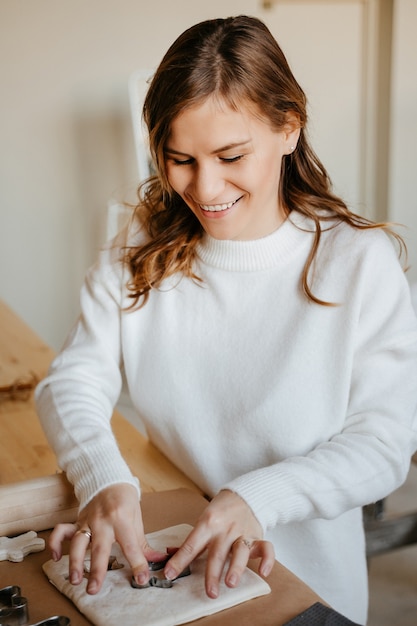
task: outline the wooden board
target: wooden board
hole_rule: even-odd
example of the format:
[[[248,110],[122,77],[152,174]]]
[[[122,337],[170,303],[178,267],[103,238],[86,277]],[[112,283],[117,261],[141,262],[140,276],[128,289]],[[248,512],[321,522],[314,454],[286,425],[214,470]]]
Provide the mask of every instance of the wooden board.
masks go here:
[[[59,470],[55,456],[46,439],[37,416],[33,400],[33,392],[24,398],[4,399],[4,394],[0,396],[0,484],[14,483],[53,474]],[[0,386],[9,385],[19,380],[28,380],[32,375],[41,380],[46,374],[54,353],[4,302],[0,301]],[[121,451],[132,471],[139,479],[144,492],[165,490],[183,487],[198,490],[196,486],[119,413],[115,411],[112,421],[112,426]]]
[[[34,375],[39,379],[45,376],[54,353],[4,302],[0,301],[0,347],[0,387],[12,384],[19,380],[25,380]]]

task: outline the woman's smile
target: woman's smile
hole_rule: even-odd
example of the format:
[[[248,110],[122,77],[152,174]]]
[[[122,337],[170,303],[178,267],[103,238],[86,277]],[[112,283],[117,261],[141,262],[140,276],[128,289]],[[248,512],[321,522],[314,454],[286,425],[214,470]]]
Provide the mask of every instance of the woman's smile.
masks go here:
[[[203,212],[216,213],[227,211],[227,210],[232,208],[239,200],[240,198],[237,199],[230,202],[222,204],[209,205],[199,204],[200,208]]]

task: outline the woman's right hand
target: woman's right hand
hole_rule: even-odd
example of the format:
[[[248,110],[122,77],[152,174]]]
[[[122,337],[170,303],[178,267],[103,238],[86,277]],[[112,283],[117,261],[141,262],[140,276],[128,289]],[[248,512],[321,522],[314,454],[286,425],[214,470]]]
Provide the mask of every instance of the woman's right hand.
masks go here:
[[[132,485],[121,483],[106,488],[99,492],[80,513],[76,524],[58,524],[50,535],[49,544],[54,561],[58,561],[62,555],[62,544],[64,540],[70,540],[69,559],[69,576],[72,584],[80,584],[84,575],[84,562],[87,549],[91,548],[91,563],[87,586],[88,594],[97,594],[101,588],[107,571],[113,543],[118,542],[123,553],[129,563],[136,582],[142,586],[149,581],[148,561],[158,561],[166,558],[166,554],[152,549],[147,543],[144,532],[141,510],[136,489]]]

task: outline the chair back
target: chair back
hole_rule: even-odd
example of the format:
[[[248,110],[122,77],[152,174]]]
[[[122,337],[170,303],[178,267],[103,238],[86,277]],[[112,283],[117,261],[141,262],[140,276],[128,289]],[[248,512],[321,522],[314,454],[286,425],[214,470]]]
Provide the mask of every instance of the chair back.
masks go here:
[[[143,181],[151,175],[152,171],[147,130],[142,117],[142,110],[144,101],[150,80],[153,74],[152,70],[138,70],[132,74],[129,80],[129,91],[130,105],[134,137],[139,178],[139,182]]]
[[[153,73],[151,70],[137,70],[130,77],[128,85],[130,107],[137,163],[138,173],[138,183],[140,183],[148,178],[152,173],[151,159],[150,155],[147,130],[142,117],[142,111],[143,105],[150,79]],[[132,215],[132,208],[114,199],[108,200],[107,212],[106,235],[107,240],[111,239],[125,226]]]

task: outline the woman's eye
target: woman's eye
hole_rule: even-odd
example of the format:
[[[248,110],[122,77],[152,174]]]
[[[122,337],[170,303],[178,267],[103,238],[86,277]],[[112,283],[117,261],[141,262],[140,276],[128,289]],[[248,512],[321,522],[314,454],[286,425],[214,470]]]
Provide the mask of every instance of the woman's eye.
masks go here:
[[[190,158],[190,159],[181,160],[179,159],[173,159],[174,164],[177,165],[190,165],[193,161],[194,160]]]
[[[238,156],[230,157],[221,157],[221,160],[226,163],[231,163],[236,162],[243,158],[243,155],[236,155]]]
[[[182,159],[171,157],[169,157],[169,161],[170,159],[174,165],[182,166],[191,165],[194,163],[194,158],[191,157],[186,159]],[[219,157],[220,161],[224,163],[233,163],[238,161],[243,158],[244,155],[235,155],[237,156],[229,157]]]

